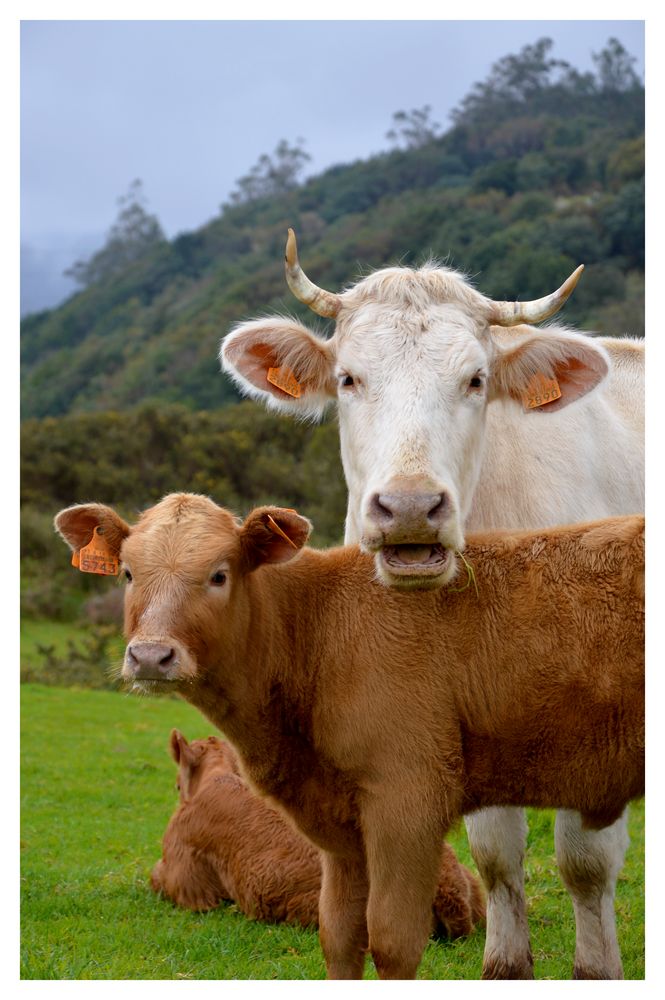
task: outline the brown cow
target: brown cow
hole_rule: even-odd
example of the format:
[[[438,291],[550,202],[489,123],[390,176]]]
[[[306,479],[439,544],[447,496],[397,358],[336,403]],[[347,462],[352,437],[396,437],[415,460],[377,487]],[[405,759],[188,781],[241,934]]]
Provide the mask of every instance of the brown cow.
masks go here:
[[[179,768],[180,804],[169,823],[163,839],[163,858],[153,867],[151,886],[184,908],[206,910],[216,907],[222,899],[233,899],[244,913],[251,918],[271,922],[283,921],[318,927],[318,904],[321,885],[320,853],[279,813],[250,791],[240,774],[240,763],[230,744],[213,736],[190,743],[175,729],[170,738],[170,751]],[[433,913],[433,933],[453,938],[469,934],[485,914],[480,885],[468,869],[459,863],[451,847],[444,843]]]
[[[360,978],[368,946],[380,978],[414,978],[429,932],[443,835],[460,815],[493,804],[577,809],[587,827],[598,829],[613,822],[644,788],[643,621],[644,520],[630,517],[533,532],[481,535],[469,540],[467,568],[451,586],[430,592],[399,593],[376,581],[373,560],[353,546],[322,552],[309,549],[285,566],[305,544],[311,525],[294,512],[270,507],[255,509],[243,523],[205,497],[175,493],[144,513],[133,528],[105,505],[78,505],[59,513],[55,525],[75,550],[88,545],[94,529],[103,532],[108,550],[120,557],[128,580],[124,625],[129,640],[122,674],[139,691],[178,691],[226,734],[240,755],[243,773],[254,789],[279,805],[322,851],[320,937],[330,978]]]

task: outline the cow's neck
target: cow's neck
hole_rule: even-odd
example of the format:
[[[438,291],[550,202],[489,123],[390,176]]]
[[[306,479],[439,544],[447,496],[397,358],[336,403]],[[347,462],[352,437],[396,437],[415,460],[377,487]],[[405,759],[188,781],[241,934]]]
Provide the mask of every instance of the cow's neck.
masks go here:
[[[311,705],[316,679],[317,664],[309,637],[320,635],[323,624],[318,623],[320,603],[317,599],[317,590],[325,584],[314,574],[309,574],[300,567],[264,567],[245,578],[242,599],[233,609],[234,629],[220,643],[217,667],[207,671],[202,680],[184,694],[238,747],[245,760],[258,752],[265,758],[266,744],[273,740],[275,732],[287,731],[293,739],[305,746],[309,739],[304,708]],[[279,757],[279,747],[270,746],[270,755],[275,758]]]
[[[224,734],[237,749],[245,776],[257,792],[271,797],[292,814],[301,829],[321,847],[341,850],[357,837],[355,790],[350,781],[314,747],[313,730],[319,668],[322,664],[322,644],[331,626],[325,598],[331,587],[331,574],[318,571],[319,553],[306,552],[293,566],[263,568],[246,578],[248,619],[243,629],[226,648],[218,673],[185,694]],[[320,797],[321,788],[331,791],[329,796]]]

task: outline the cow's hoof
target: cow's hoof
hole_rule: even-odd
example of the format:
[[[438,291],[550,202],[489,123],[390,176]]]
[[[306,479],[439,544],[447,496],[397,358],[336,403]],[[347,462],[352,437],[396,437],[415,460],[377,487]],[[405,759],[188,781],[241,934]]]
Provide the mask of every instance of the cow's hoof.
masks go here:
[[[531,954],[520,960],[509,960],[499,956],[490,957],[484,960],[481,978],[485,980],[495,979],[506,980],[534,980],[533,961]]]
[[[617,970],[614,974],[607,970],[594,969],[590,967],[586,967],[575,964],[572,978],[575,980],[623,980],[623,973],[622,969]]]

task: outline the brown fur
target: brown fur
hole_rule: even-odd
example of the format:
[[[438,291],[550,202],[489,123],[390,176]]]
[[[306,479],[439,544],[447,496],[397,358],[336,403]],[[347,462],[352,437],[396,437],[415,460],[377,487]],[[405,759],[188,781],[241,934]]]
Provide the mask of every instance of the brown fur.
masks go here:
[[[360,977],[368,946],[381,978],[413,978],[428,936],[443,834],[462,813],[490,805],[558,807],[579,811],[591,828],[611,823],[644,788],[643,596],[644,522],[640,516],[534,532],[475,536],[464,553],[474,569],[478,592],[460,575],[454,587],[435,592],[395,593],[374,580],[373,560],[352,547],[322,552],[307,549],[288,566],[272,565],[268,540],[259,553],[266,565],[247,573],[249,541],[271,516],[302,545],[304,518],[272,507],[253,511],[242,526],[206,498],[179,493],[143,514],[122,545],[121,556],[135,577],[126,594],[127,677],[143,690],[177,689],[223,731],[237,750],[249,785],[278,805],[323,852],[320,938],[331,978]],[[131,661],[130,651],[157,641],[174,655],[169,680],[157,681]],[[71,508],[56,519],[60,531],[70,538],[79,508]],[[208,581],[221,565],[228,575],[223,588]]]
[[[318,851],[279,813],[253,794],[240,776],[239,760],[229,744],[214,737],[189,743],[175,730],[171,739],[171,752],[179,766],[180,805],[169,822],[163,840],[163,855],[151,874],[151,886],[181,906],[194,910],[214,909],[223,899],[233,900],[248,917],[269,922],[283,921],[318,927],[318,904],[321,885],[321,865]],[[479,882],[457,859],[451,847],[444,843],[433,913],[433,932],[452,938],[470,934],[476,922],[484,919],[484,906]]]

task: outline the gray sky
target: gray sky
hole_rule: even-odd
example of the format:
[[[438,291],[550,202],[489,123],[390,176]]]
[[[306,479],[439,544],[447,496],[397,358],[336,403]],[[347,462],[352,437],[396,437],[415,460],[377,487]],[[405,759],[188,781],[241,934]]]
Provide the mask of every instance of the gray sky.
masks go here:
[[[78,255],[99,248],[117,213],[117,200],[136,176],[142,179],[149,209],[156,213],[168,236],[198,228],[216,215],[235,183],[264,152],[272,152],[279,140],[302,137],[312,158],[307,174],[317,173],[329,165],[365,157],[389,146],[385,138],[393,111],[431,105],[434,119],[447,128],[449,113],[479,80],[486,78],[493,62],[546,35],[554,39],[554,54],[583,70],[593,68],[591,53],[601,49],[613,35],[637,58],[637,72],[644,73],[644,28],[643,21],[23,21],[21,32],[21,198],[24,277],[32,309],[52,303],[37,299],[66,296],[75,286],[59,283],[59,272]]]

